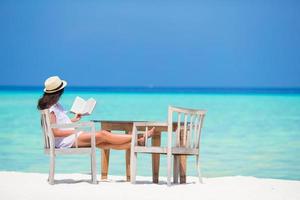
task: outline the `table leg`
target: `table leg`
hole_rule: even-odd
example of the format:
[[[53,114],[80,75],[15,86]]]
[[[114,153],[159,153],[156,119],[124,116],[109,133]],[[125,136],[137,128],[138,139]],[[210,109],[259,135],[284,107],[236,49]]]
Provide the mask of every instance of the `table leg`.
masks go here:
[[[181,183],[186,183],[186,156],[182,156],[184,155],[180,156],[180,183],[183,184]]]
[[[127,150],[126,151],[126,179],[129,183],[130,179],[130,153],[131,155],[130,150],[131,149]],[[129,134],[129,132],[127,131],[124,133]]]
[[[109,158],[110,151],[109,149],[102,149],[101,164],[101,179],[103,180],[107,179],[108,175]]]
[[[152,169],[153,179],[153,183],[158,183],[159,181],[159,170],[160,158],[160,154],[152,154]],[[161,144],[161,132],[155,132],[153,137],[152,138],[152,146],[160,146]]]
[[[108,178],[108,174],[109,162],[110,150],[108,149],[102,149],[101,152],[102,156],[101,154],[101,180],[106,180]],[[105,130],[110,131],[106,125],[101,123],[100,125],[102,130]]]

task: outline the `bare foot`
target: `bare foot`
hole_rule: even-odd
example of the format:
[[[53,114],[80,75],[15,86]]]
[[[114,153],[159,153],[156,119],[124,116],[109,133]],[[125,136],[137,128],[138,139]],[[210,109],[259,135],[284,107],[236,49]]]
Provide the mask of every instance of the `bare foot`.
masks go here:
[[[153,136],[154,134],[155,127],[153,127],[150,131],[149,129],[147,133],[145,132],[142,138],[138,139],[139,146],[140,145],[144,145],[145,144],[145,140]]]
[[[152,137],[154,133],[155,127],[151,128],[153,129],[148,130],[147,134],[147,138],[148,138]],[[146,138],[146,133],[145,131],[144,137]]]

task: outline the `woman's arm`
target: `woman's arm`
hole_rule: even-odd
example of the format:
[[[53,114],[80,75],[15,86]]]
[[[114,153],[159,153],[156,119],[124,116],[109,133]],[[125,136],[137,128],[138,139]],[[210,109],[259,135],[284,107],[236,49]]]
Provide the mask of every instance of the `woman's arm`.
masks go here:
[[[53,133],[55,137],[66,137],[70,135],[75,133],[75,131],[73,130],[61,130],[57,128],[53,128],[52,131],[53,129]],[[56,123],[56,117],[53,111],[52,113],[51,111],[50,116],[50,122],[52,123]]]

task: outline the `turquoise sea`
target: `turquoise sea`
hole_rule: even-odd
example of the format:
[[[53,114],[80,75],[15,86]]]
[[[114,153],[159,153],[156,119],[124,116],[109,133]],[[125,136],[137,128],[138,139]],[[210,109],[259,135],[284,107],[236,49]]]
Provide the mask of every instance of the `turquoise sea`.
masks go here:
[[[174,105],[184,107],[199,108],[208,110],[205,122],[201,141],[202,169],[204,177],[231,176],[237,175],[261,177],[300,180],[300,93],[261,92],[257,93],[252,91],[238,92],[207,91],[203,92],[179,91],[166,92],[167,90],[152,92],[137,90],[128,91],[108,90],[97,91],[93,90],[75,89],[65,91],[60,103],[68,110],[77,95],[85,98],[94,97],[97,101],[97,105],[92,115],[81,120],[99,119],[112,120],[136,120],[165,121],[167,117],[167,111],[168,105]],[[38,90],[7,90],[0,90],[0,171],[48,172],[49,157],[43,154],[43,143],[41,130],[39,124],[39,114],[36,108],[37,99],[43,94]],[[89,173],[89,158],[85,156],[65,156],[58,158],[56,172],[61,173]],[[125,159],[124,151],[111,151],[109,175],[125,175]],[[151,176],[151,159],[149,155],[138,157],[138,175]],[[194,158],[188,158],[188,175],[196,175],[194,163]],[[161,158],[160,175],[166,175],[166,161],[164,157]],[[98,175],[100,172],[100,151],[98,151]]]

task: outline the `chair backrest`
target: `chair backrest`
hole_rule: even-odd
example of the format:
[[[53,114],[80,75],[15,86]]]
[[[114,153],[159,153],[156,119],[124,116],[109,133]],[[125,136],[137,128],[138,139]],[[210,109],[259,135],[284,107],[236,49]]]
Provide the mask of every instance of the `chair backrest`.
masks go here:
[[[169,106],[168,113],[168,128],[169,132],[173,132],[174,129],[175,131],[175,137],[172,137],[171,141],[172,145],[170,146],[181,147],[199,149],[200,142],[201,130],[203,125],[204,119],[206,112],[206,110],[199,110],[183,108]]]
[[[44,142],[44,148],[47,149],[51,149],[55,147],[54,140],[54,136],[52,130],[52,128],[50,126],[50,114],[49,109],[45,109],[40,111],[41,117],[41,126],[43,134]]]

